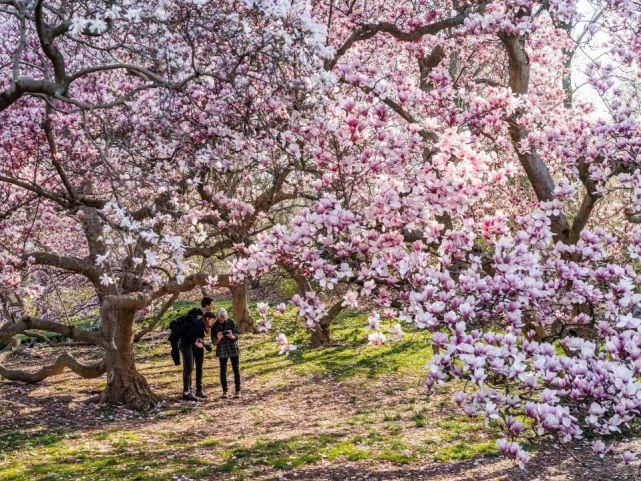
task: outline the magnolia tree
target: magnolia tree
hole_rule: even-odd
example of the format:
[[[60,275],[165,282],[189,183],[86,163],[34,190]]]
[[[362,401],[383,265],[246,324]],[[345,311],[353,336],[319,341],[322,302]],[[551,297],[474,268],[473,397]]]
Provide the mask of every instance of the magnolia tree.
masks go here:
[[[519,443],[526,438],[548,435],[565,442],[595,435],[594,451],[603,456],[608,449],[600,438],[631,428],[641,415],[641,323],[638,261],[641,238],[639,210],[641,129],[635,114],[638,100],[620,81],[623,72],[635,80],[640,72],[639,3],[632,1],[603,1],[592,5],[568,0],[548,1],[318,2],[314,13],[326,24],[334,55],[323,65],[335,84],[318,116],[300,125],[296,133],[323,176],[307,180],[316,191],[316,200],[286,224],[275,226],[250,248],[252,261],[237,261],[234,276],[258,275],[285,261],[315,278],[318,291],[346,285],[345,306],[376,305],[370,319],[370,343],[379,345],[388,339],[380,329],[380,313],[431,330],[434,350],[425,384],[429,388],[453,379],[465,381],[455,400],[469,416],[482,416],[504,431],[499,450],[523,463],[528,456]],[[317,291],[291,299],[311,328],[317,328],[328,308]],[[575,93],[579,81],[591,87],[586,96]],[[394,323],[389,335],[397,339],[403,331]],[[288,351],[286,338],[279,338],[282,353]]]
[[[205,259],[219,255],[270,223],[262,217],[293,196],[288,179],[292,168],[274,131],[286,131],[292,111],[306,109],[305,96],[323,77],[314,78],[325,50],[323,28],[313,21],[304,3],[194,1],[106,2],[93,5],[63,0],[56,2],[0,1],[0,117],[3,127],[0,149],[0,290],[0,340],[5,346],[2,361],[20,346],[20,335],[39,336],[40,331],[56,332],[76,343],[98,346],[105,355],[88,364],[63,351],[53,362],[33,372],[0,364],[0,377],[36,383],[67,368],[84,377],[108,376],[101,401],[144,408],[156,399],[144,377],[136,371],[133,353],[134,326],[134,320],[164,302],[161,312],[181,293],[200,286],[232,286],[226,274],[217,275],[203,267]],[[75,321],[99,313],[100,330],[78,328]]]

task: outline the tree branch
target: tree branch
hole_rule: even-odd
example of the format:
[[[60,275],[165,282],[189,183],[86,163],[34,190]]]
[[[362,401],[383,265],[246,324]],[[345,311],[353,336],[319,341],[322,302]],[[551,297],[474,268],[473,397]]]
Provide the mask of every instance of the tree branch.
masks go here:
[[[355,43],[372,38],[379,33],[386,33],[401,41],[411,42],[419,40],[426,35],[434,35],[444,30],[462,25],[464,21],[468,16],[471,9],[467,8],[454,16],[425,25],[418,27],[412,31],[406,32],[402,30],[396,25],[390,22],[383,22],[375,24],[365,24],[353,32],[350,36],[337,50],[334,58],[325,63],[326,70],[332,70],[340,59]],[[478,2],[477,6],[482,8],[486,2]]]
[[[66,75],[64,59],[59,49],[53,43],[54,38],[51,29],[44,23],[43,4],[43,0],[38,0],[35,7],[35,19],[36,29],[40,43],[45,54],[50,60],[54,69],[55,81],[62,94],[66,89]]]
[[[523,152],[520,146],[521,142],[527,138],[527,131],[517,123],[522,112],[518,111],[510,117],[508,127],[511,139],[518,158],[526,173],[534,191],[539,201],[551,201],[554,197],[555,184],[547,166],[533,147],[529,152]],[[530,66],[530,61],[523,44],[523,37],[502,33],[501,38],[508,57],[509,67],[509,84],[512,91],[518,95],[527,94],[529,86]],[[567,241],[570,234],[570,229],[565,213],[551,217],[551,226],[553,233],[563,241]]]
[[[99,279],[101,272],[99,268],[92,264],[89,260],[73,257],[61,256],[46,252],[34,252],[23,255],[23,259],[33,258],[36,264],[49,266],[58,268],[86,276],[93,284],[99,284]]]
[[[11,184],[37,194],[39,197],[43,197],[53,201],[66,208],[70,206],[69,202],[63,197],[53,193],[47,191],[38,186],[21,180],[8,177],[0,175],[0,182]],[[0,99],[0,112],[1,110],[1,97]]]
[[[345,309],[344,300],[340,299],[335,303],[333,304],[325,315],[321,318],[319,322],[320,326],[324,327],[328,327],[340,312],[341,312]]]
[[[73,325],[68,325],[53,321],[27,316],[16,322],[11,322],[3,324],[0,328],[0,339],[8,339],[30,330],[38,330],[57,333],[74,340],[104,347],[104,340],[100,333],[86,330]]]
[[[173,294],[187,292],[196,287],[207,285],[208,281],[209,275],[205,273],[196,273],[185,278],[181,284],[174,280],[170,281],[159,289],[153,292],[138,292],[129,294],[109,295],[105,296],[103,303],[103,308],[128,309],[140,309],[148,305],[155,300],[169,294]],[[216,285],[223,287],[229,287],[231,275],[226,274],[218,275],[218,281]]]
[[[420,121],[398,103],[394,100],[388,97],[382,98],[371,88],[367,86],[362,86],[360,85],[357,87],[367,94],[373,94],[382,102],[392,109],[397,114],[406,121],[411,124],[415,124],[420,125]],[[437,136],[433,133],[423,128],[417,132],[424,140],[429,141],[436,142]],[[351,85],[346,81],[341,78],[340,83],[347,83]]]
[[[224,249],[229,248],[233,246],[232,240],[228,239],[223,239],[210,246],[204,246],[200,247],[196,246],[186,248],[184,254],[185,259],[197,256],[205,257],[206,258],[214,256],[216,253],[220,252]]]
[[[50,150],[53,165],[57,172],[71,199],[75,199],[77,196],[75,190],[71,184],[62,166],[58,160],[58,156],[59,156],[50,119],[51,107],[47,104],[45,117],[43,123],[43,127]]]
[[[0,112],[1,112],[13,104],[25,93],[36,93],[48,95],[53,97],[57,94],[59,87],[57,84],[51,81],[43,80],[37,80],[27,77],[20,77],[7,88],[4,91],[0,92]]]
[[[134,342],[140,341],[145,335],[153,330],[156,326],[162,317],[173,304],[179,296],[179,293],[174,293],[169,300],[164,303],[161,308],[148,325],[139,331],[134,335]]]
[[[420,88],[424,91],[428,90],[428,76],[442,61],[446,55],[445,51],[441,45],[437,45],[427,57],[420,57],[418,60],[420,75]]]
[[[578,167],[579,177],[586,190],[586,192],[582,200],[579,210],[573,220],[569,236],[568,241],[573,244],[579,240],[581,232],[587,223],[597,202],[602,196],[598,191],[596,183],[590,176],[589,167],[584,158],[580,158]]]
[[[37,370],[32,372],[24,370],[7,368],[1,363],[4,358],[16,350],[21,343],[14,337],[10,344],[0,355],[0,376],[8,380],[25,382],[30,383],[37,383],[49,377],[61,374],[66,367],[83,378],[95,378],[100,376],[107,371],[107,367],[105,359],[90,364],[86,364],[79,361],[70,354],[65,352],[58,356],[54,362],[41,367]]]

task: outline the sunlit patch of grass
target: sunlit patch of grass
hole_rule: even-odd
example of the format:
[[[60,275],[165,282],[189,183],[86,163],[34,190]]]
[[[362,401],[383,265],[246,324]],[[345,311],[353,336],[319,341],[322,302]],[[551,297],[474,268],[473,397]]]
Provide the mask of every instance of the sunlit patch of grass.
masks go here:
[[[391,436],[383,435],[375,443],[370,439],[359,436],[344,440],[339,434],[324,434],[316,437],[307,436],[291,438],[280,440],[261,440],[249,447],[235,448],[226,452],[226,461],[217,468],[222,472],[238,472],[253,467],[268,466],[281,470],[291,470],[325,459],[333,461],[359,461],[363,460],[384,461],[400,464],[406,464],[418,460],[418,454],[399,440]]]
[[[494,456],[498,455],[498,451],[495,440],[479,441],[474,441],[467,440],[463,441],[459,441],[453,444],[448,444],[437,446],[433,456],[436,461],[444,462],[456,460],[465,460],[475,458],[481,456]]]
[[[348,379],[354,377],[369,379],[376,379],[386,375],[414,376],[425,364],[432,354],[428,333],[417,329],[408,328],[403,340],[394,342],[390,341],[384,346],[374,347],[367,345],[367,314],[346,311],[340,314],[332,327],[331,334],[336,346],[320,349],[310,349],[308,342],[309,335],[301,328],[292,330],[287,336],[291,339],[298,339],[300,344],[299,349],[290,356],[297,372],[304,375],[328,375],[336,379]],[[387,388],[396,391],[396,387],[391,386]]]
[[[123,431],[118,431],[111,434],[108,439],[112,446],[121,449],[125,449],[136,445],[140,445],[142,442],[141,436],[133,432]]]
[[[465,439],[469,439],[470,435],[483,430],[483,425],[475,422],[469,418],[461,416],[457,417],[453,416],[449,416],[444,419],[441,419],[436,422],[436,426],[441,429],[443,439],[450,441],[455,441]]]
[[[457,461],[476,458],[477,457],[498,455],[496,440],[499,436],[498,431],[492,427],[488,427],[476,420],[463,416],[450,416],[435,421],[430,436],[425,442],[425,451],[426,455],[440,462]],[[413,420],[428,424],[422,412],[414,416]]]
[[[382,460],[387,461],[398,464],[408,464],[413,462],[417,460],[417,456],[413,453],[406,453],[395,451],[396,450],[387,449],[382,452],[378,458]]]
[[[328,460],[343,459],[349,461],[356,461],[371,458],[371,453],[350,441],[345,442],[339,442],[334,444],[327,449],[324,454]]]
[[[220,446],[221,442],[217,439],[212,437],[208,437],[201,439],[194,443],[192,444],[196,448],[214,448]]]

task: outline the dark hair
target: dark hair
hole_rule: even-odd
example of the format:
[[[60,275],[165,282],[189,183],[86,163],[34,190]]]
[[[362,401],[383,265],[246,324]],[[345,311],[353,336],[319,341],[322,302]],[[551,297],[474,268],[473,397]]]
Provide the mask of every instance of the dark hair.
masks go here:
[[[206,312],[203,316],[204,322],[205,320],[204,324],[205,332],[209,333],[210,332],[210,328],[207,323],[206,320],[209,319],[215,319],[215,315],[211,312]]]
[[[203,297],[201,301],[201,307],[205,307],[210,305],[213,304],[213,299],[209,297]]]

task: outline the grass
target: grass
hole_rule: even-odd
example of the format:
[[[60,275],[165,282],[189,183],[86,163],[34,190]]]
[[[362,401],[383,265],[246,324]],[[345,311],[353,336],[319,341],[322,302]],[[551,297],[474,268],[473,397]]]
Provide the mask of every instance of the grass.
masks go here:
[[[0,435],[0,458],[5,457],[13,451],[27,450],[35,448],[52,446],[60,442],[64,438],[61,434],[53,432],[9,432]]]
[[[472,459],[481,456],[495,456],[499,454],[496,446],[496,442],[492,440],[493,441],[484,441],[476,442],[460,441],[454,444],[449,444],[443,447],[437,448],[434,454],[434,458],[436,461],[445,462],[455,460],[463,460]]]
[[[411,418],[417,428],[423,428],[427,426],[428,422],[428,418],[425,412],[421,411],[422,412],[415,413]]]
[[[272,334],[241,336],[241,367],[249,398],[241,403],[223,404],[216,400],[200,406],[172,402],[158,411],[136,415],[111,407],[92,408],[86,416],[96,421],[92,424],[79,419],[72,429],[56,426],[56,418],[45,421],[40,416],[47,416],[47,404],[58,396],[81,397],[84,391],[100,389],[104,380],[81,380],[68,373],[58,381],[38,385],[28,394],[34,405],[44,404],[41,415],[33,415],[30,429],[13,429],[0,435],[0,481],[77,480],[171,480],[177,473],[192,479],[258,479],[265,473],[299,470],[329,461],[333,466],[346,462],[407,466],[419,462],[460,460],[496,454],[494,430],[467,418],[456,415],[448,387],[427,396],[421,386],[425,373],[424,367],[432,353],[427,333],[409,329],[403,340],[374,348],[366,343],[366,315],[354,312],[342,312],[331,331],[336,345],[323,349],[311,349],[308,334],[296,321],[293,310],[274,317]],[[139,370],[146,375],[155,390],[170,398],[176,396],[181,372],[171,364],[165,340],[137,344],[136,349]],[[280,356],[273,335],[283,332],[300,348],[289,356]],[[211,356],[206,359],[206,384],[214,394],[217,388],[216,365]],[[161,318],[162,327],[194,305],[179,302]]]

